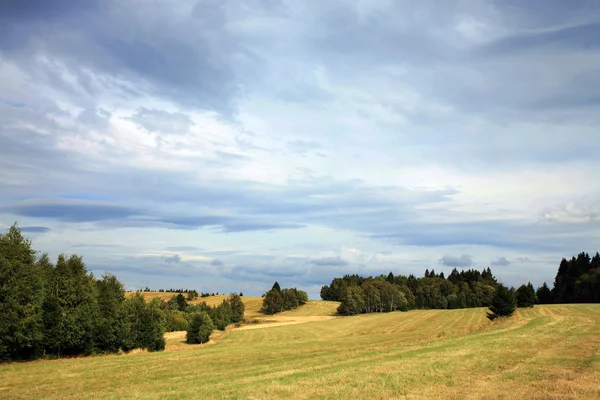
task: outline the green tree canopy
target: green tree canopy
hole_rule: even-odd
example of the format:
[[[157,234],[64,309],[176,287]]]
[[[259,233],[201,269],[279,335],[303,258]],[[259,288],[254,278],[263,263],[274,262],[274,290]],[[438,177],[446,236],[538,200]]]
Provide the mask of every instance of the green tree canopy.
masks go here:
[[[511,316],[514,312],[516,308],[516,303],[514,295],[508,288],[499,283],[497,289],[492,299],[492,303],[489,308],[491,312],[487,314],[488,319],[493,320],[499,317],[506,317]]]
[[[198,312],[194,312],[191,318],[187,332],[186,337],[187,343],[194,344],[200,344],[208,342],[211,334],[215,328],[213,323],[209,315],[203,311]]]

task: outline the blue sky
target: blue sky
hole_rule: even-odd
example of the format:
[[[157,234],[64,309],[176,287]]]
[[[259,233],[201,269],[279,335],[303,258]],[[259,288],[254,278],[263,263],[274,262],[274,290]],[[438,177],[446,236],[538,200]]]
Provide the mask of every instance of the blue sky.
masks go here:
[[[354,1],[298,2],[271,0],[235,1],[6,1],[0,7],[0,230],[18,221],[37,249],[55,256],[60,252],[81,254],[95,275],[110,270],[130,288],[189,287],[204,291],[263,293],[276,279],[285,287],[298,286],[316,299],[320,286],[345,273],[423,273],[426,268],[449,272],[452,268],[489,267],[507,284],[552,282],[561,257],[599,250],[600,228],[600,94],[600,4],[596,1]]]

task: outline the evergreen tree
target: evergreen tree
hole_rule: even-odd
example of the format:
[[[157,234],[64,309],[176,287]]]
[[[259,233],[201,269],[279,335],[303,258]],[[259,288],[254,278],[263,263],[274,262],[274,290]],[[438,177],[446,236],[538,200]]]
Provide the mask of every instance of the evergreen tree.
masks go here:
[[[547,285],[544,281],[543,285],[538,288],[536,294],[538,301],[539,304],[551,304],[553,301],[552,297],[552,293],[548,286]]]
[[[35,262],[35,252],[31,246],[31,242],[23,237],[16,222],[6,234],[0,234],[0,360],[28,359],[36,357],[41,351],[43,336],[42,304],[44,296],[45,272],[43,264]]]
[[[533,287],[530,282],[526,285],[522,285],[517,289],[516,294],[516,299],[517,307],[533,307],[536,302],[536,295]]]
[[[193,344],[197,344],[208,343],[210,336],[214,329],[214,325],[209,315],[206,312],[202,311],[200,312],[196,312],[192,315],[187,332],[186,339],[187,343]]]
[[[516,304],[515,300],[514,295],[508,288],[501,284],[499,284],[494,295],[492,299],[492,303],[489,307],[491,313],[487,314],[488,319],[493,320],[499,317],[504,317],[511,316],[514,312],[516,308]]]
[[[273,286],[272,289],[272,290],[276,290],[277,291],[281,294],[281,288],[278,282],[276,281]]]
[[[116,352],[122,347],[123,327],[122,315],[120,310],[125,300],[125,292],[123,286],[113,274],[105,273],[101,280],[96,281],[97,292],[98,312],[97,330],[95,340],[97,346],[99,350],[111,352]]]
[[[87,271],[81,257],[73,255],[67,259],[62,253],[58,259],[52,275],[52,279],[44,308],[47,312],[44,319],[46,331],[46,346],[48,351],[59,356],[62,355],[89,354],[94,351],[94,339],[98,317],[98,308],[95,279]]]

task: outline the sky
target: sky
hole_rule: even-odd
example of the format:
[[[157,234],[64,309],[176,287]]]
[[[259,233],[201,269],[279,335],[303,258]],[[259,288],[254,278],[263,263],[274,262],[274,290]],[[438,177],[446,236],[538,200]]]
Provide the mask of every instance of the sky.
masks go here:
[[[348,272],[366,276],[384,273],[423,275],[425,269],[448,273],[454,268],[491,268],[498,279],[509,285],[552,283],[561,258],[600,249],[600,1],[401,1],[371,0],[306,2],[270,0],[141,1],[137,0],[4,0],[0,8],[0,232],[17,222],[39,252],[79,254],[97,277],[106,271],[115,274],[128,289],[184,287],[204,291],[261,295],[277,281],[284,287],[299,287],[316,300],[321,286]]]

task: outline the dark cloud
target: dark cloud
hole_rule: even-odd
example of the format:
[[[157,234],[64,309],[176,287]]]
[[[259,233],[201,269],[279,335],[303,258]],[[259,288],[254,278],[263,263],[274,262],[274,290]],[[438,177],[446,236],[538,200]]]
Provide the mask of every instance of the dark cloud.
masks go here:
[[[345,266],[349,263],[339,257],[323,257],[325,258],[315,259],[309,261],[313,264],[320,266]]]
[[[175,255],[171,256],[165,257],[163,259],[165,263],[170,265],[172,264],[176,264],[180,263],[181,259],[179,255]]]
[[[491,261],[491,265],[494,266],[507,266],[511,264],[511,262],[505,257],[500,257],[495,260]]]
[[[213,259],[211,262],[211,265],[214,266],[220,267],[224,265],[224,264],[221,260],[217,259]]]
[[[449,255],[445,255],[439,259],[440,263],[446,266],[453,267],[470,267],[473,263],[472,257],[468,255],[454,256]]]
[[[21,216],[55,219],[68,222],[89,222],[100,221],[119,220],[141,214],[140,210],[133,208],[112,204],[72,201],[65,199],[61,200],[37,201],[23,202],[0,209],[0,212],[9,213]]]
[[[25,233],[45,233],[51,230],[47,227],[35,226],[29,226],[27,227],[20,227],[20,230]]]

